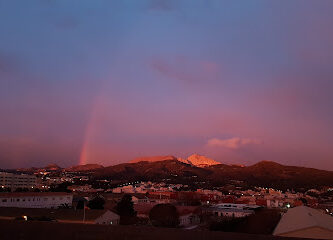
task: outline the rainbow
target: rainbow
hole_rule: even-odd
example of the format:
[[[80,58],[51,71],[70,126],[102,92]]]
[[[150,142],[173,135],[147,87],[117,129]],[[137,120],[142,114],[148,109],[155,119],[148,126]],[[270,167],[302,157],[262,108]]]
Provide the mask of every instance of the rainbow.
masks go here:
[[[87,123],[85,130],[83,142],[80,154],[79,161],[79,165],[84,165],[88,163],[91,158],[93,153],[92,150],[92,140],[96,134],[98,117],[101,109],[101,104],[100,104],[102,99],[101,96],[100,96],[95,99],[90,116],[90,118]]]

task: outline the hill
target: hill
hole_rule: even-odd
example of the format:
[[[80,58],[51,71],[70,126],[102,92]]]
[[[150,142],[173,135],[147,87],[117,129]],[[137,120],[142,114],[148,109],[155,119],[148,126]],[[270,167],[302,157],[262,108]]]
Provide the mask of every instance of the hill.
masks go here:
[[[69,168],[64,169],[64,171],[69,172],[86,172],[96,170],[102,168],[104,168],[104,166],[97,164],[84,164],[86,165],[81,165],[73,166]]]
[[[175,179],[184,180],[190,178],[193,176],[199,176],[203,178],[208,176],[212,173],[208,170],[192,166],[188,164],[183,163],[177,160],[166,160],[164,161],[159,161],[153,162],[143,161],[135,163],[127,163],[103,168],[96,171],[95,177],[100,178],[107,178],[119,180],[135,181],[137,180],[154,181],[158,180],[162,181],[168,179]]]
[[[181,183],[192,184],[200,183],[209,186],[222,186],[226,184],[232,184],[236,181],[241,182],[243,186],[253,187],[254,186],[271,187],[283,190],[288,189],[306,189],[324,186],[333,186],[333,171],[328,171],[309,168],[283,165],[273,162],[267,161],[263,161],[253,165],[245,167],[241,166],[220,164],[210,166],[203,168],[194,166],[190,164],[184,163],[177,160],[166,160],[164,161],[155,161],[151,162],[145,161],[133,163],[128,163],[97,169],[94,175],[97,178],[107,178],[116,180],[131,181],[169,181]]]
[[[136,158],[131,161],[130,162],[130,163],[147,162],[153,162],[164,161],[173,160],[177,160],[177,158],[176,157],[169,155],[171,156],[154,156],[144,157],[140,157]]]

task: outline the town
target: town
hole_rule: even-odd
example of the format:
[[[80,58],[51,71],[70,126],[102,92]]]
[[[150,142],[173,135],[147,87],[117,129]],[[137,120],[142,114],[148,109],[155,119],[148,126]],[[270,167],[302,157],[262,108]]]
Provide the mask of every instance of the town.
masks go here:
[[[92,179],[89,171],[69,171],[50,166],[44,169],[37,169],[31,174],[0,172],[0,219],[15,221],[46,221],[68,223],[149,226],[218,231],[276,235],[277,236],[290,236],[317,237],[305,232],[308,226],[300,224],[296,225],[294,229],[290,229],[295,218],[301,219],[305,216],[316,219],[315,223],[311,228],[320,228],[327,239],[332,239],[333,209],[333,187],[323,187],[319,189],[308,189],[303,192],[297,192],[291,189],[284,191],[272,188],[256,186],[247,189],[237,185],[237,181],[225,186],[195,189],[187,184],[144,181],[122,182],[117,185],[106,179]]]
[[[333,240],[333,71],[333,0],[79,0],[0,0],[0,240],[291,240],[320,239]]]

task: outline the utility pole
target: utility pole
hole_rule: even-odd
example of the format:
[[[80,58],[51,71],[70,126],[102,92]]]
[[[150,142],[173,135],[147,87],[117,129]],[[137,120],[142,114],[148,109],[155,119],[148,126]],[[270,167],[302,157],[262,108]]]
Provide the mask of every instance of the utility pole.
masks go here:
[[[86,204],[84,200],[84,205],[83,210],[84,210],[83,213],[83,224],[85,221],[85,213],[86,207],[85,203]]]

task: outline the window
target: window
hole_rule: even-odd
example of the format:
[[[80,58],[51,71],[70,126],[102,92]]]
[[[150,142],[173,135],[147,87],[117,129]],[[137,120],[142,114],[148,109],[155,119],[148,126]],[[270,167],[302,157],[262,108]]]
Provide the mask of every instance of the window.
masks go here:
[[[15,200],[18,202],[21,200],[19,199]]]
[[[2,202],[7,202],[7,199],[2,199]]]

